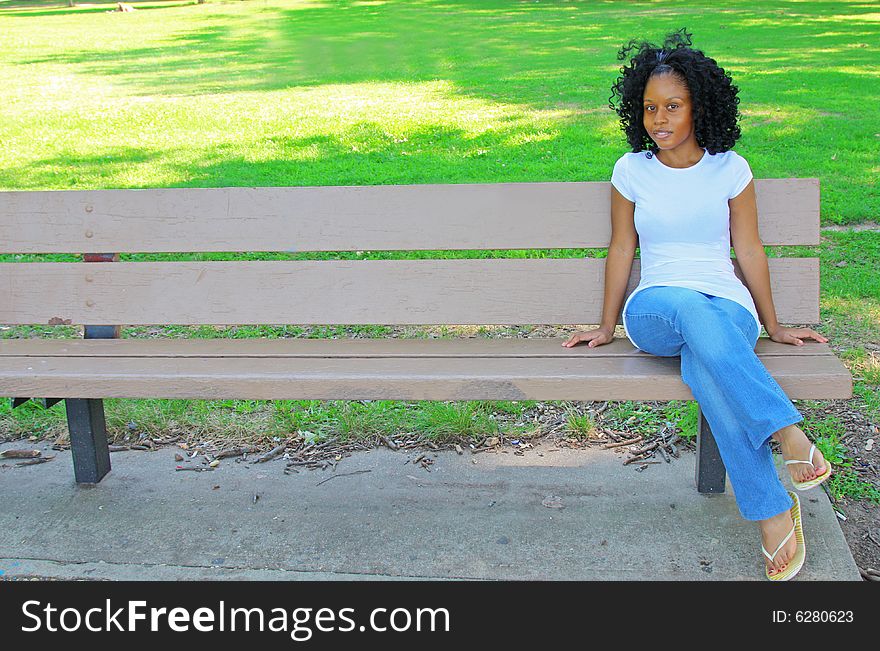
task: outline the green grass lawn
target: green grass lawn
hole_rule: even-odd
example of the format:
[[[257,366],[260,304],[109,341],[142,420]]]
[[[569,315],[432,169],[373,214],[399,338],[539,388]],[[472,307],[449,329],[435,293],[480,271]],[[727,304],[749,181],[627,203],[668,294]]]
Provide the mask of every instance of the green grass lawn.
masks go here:
[[[880,221],[877,186],[880,179],[880,7],[867,1],[702,2],[453,0],[422,1],[268,0],[189,2],[135,2],[135,13],[108,13],[113,3],[91,3],[68,8],[66,2],[0,0],[0,190],[569,181],[605,181],[626,144],[607,99],[618,68],[616,50],[633,36],[657,39],[685,25],[695,33],[695,43],[727,69],[740,87],[743,137],[736,149],[749,160],[756,177],[818,177],[822,183],[822,225]],[[183,429],[283,436],[292,432],[335,433],[422,431],[442,437],[455,432],[478,438],[496,432],[525,433],[532,403],[349,403],[155,400],[107,402],[110,432]],[[770,251],[771,255],[818,255],[822,262],[822,330],[856,376],[856,401],[875,420],[880,417],[878,344],[880,340],[880,233],[827,232],[820,247]],[[12,412],[0,402],[0,434],[58,433],[64,426],[62,404],[45,411],[31,404]],[[265,327],[237,328],[162,328],[162,336],[324,336],[356,329]],[[604,255],[604,251],[367,253],[364,257],[555,256]],[[674,401],[655,417],[693,429],[696,405]],[[0,336],[78,336],[77,328],[0,328]],[[620,419],[652,423],[637,403],[622,403]],[[575,409],[567,418],[573,435],[588,435],[591,423]],[[156,329],[127,327],[123,336],[152,336]],[[382,326],[364,326],[362,334],[382,336]],[[282,256],[346,258],[354,253]]]

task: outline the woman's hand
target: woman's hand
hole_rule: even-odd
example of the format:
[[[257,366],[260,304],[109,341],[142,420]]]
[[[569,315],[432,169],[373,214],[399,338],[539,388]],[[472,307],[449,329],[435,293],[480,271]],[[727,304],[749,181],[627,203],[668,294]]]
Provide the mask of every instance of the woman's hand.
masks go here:
[[[768,332],[770,339],[777,342],[790,344],[799,346],[804,344],[803,339],[807,338],[815,340],[822,343],[827,343],[828,339],[811,329],[807,328],[791,328],[779,326],[772,332]]]
[[[609,330],[605,328],[600,327],[590,331],[579,331],[574,333],[562,346],[567,347],[574,347],[577,343],[587,341],[590,348],[609,343],[613,340],[613,330]]]

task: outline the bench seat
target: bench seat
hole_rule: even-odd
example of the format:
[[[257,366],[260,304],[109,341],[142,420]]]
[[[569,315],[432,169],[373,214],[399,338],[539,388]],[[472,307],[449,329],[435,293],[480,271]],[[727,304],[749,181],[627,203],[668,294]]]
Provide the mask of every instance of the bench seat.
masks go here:
[[[635,349],[628,340],[618,338],[612,343],[593,350],[584,345],[569,349],[561,346],[563,339],[468,339],[185,339],[12,339],[0,341],[0,395],[90,398],[303,399],[490,400],[694,400],[690,390],[680,379],[680,358],[659,358]],[[808,341],[801,348],[761,338],[755,347],[758,356],[789,397],[796,399],[831,399],[852,397],[851,374],[826,344]]]
[[[611,236],[611,185],[607,182],[563,182],[237,188],[179,188],[0,192],[0,254],[16,254],[0,264],[0,325],[83,326],[83,339],[0,340],[0,395],[13,398],[13,407],[36,397],[47,406],[65,400],[76,482],[96,483],[110,471],[103,398],[463,400],[693,400],[680,375],[680,358],[658,358],[637,350],[624,337],[595,349],[560,345],[572,332],[602,322],[606,258],[581,251],[608,248]],[[119,339],[125,326],[264,325],[548,325],[562,327],[560,338],[462,339]],[[826,344],[809,341],[801,348],[761,339],[756,348],[761,361],[791,399],[851,398],[852,377]],[[755,183],[761,240],[765,246],[815,246],[820,243],[818,179],[757,179]],[[783,324],[814,324],[820,321],[820,259],[796,254],[767,260],[776,319]],[[708,423],[698,407],[696,485],[701,494],[725,491],[725,469]],[[640,283],[641,259],[634,259],[622,300]],[[54,253],[77,255],[76,260],[29,257]],[[730,255],[734,273],[744,281],[737,259]]]

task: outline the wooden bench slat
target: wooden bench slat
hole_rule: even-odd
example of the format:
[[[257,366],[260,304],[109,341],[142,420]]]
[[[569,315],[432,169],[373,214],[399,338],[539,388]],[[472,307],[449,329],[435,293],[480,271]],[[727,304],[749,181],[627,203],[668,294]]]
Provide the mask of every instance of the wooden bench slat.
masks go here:
[[[74,191],[26,191],[0,192],[0,253],[165,252],[419,250],[574,248],[607,247],[610,240],[610,182],[550,182],[540,183],[446,184],[324,187],[248,188],[182,188]],[[766,245],[819,244],[819,183],[817,179],[760,179],[756,181],[760,236]]]
[[[557,357],[519,358],[239,358],[14,357],[0,356],[0,395],[59,396],[83,398],[328,399],[468,400],[653,400],[694,399],[688,387],[680,379],[680,359],[645,356],[641,359],[628,356],[566,359]],[[791,398],[851,398],[851,379],[843,364],[832,356],[770,356],[761,360]]]
[[[399,357],[494,358],[519,358],[552,357],[557,358],[644,357],[649,354],[638,350],[625,338],[616,338],[612,343],[593,349],[582,343],[570,349],[560,346],[568,338],[512,338],[496,339],[474,338],[434,339],[304,339],[296,338],[274,339],[183,339],[173,338],[145,339],[0,339],[0,356],[33,357],[69,357],[184,358],[189,357],[214,358],[395,358]],[[766,337],[760,337],[755,348],[760,357],[781,356],[835,356],[828,344],[806,340],[804,346],[794,346],[775,342]]]
[[[513,259],[179,262],[72,263],[0,263],[0,324],[64,323],[98,325],[203,324],[592,324],[600,322],[604,280],[604,259]],[[819,262],[812,258],[770,258],[771,285],[779,321],[785,323],[816,323],[819,319]],[[636,287],[640,271],[640,261],[634,262],[627,295]]]

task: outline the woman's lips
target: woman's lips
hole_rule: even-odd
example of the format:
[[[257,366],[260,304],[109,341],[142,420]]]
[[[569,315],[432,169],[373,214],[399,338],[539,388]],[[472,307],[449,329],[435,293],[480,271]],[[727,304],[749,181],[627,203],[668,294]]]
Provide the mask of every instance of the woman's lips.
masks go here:
[[[654,131],[653,134],[655,138],[660,139],[664,139],[670,136],[672,132],[668,131]]]

